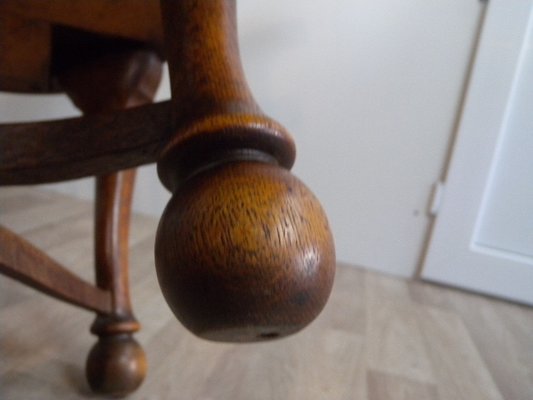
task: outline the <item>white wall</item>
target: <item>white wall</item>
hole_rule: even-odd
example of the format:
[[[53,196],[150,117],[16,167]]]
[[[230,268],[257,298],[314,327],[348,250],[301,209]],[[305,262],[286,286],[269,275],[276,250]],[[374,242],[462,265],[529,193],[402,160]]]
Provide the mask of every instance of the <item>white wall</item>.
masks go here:
[[[477,0],[339,0],[323,1],[293,0],[249,1],[239,2],[239,24],[242,57],[250,85],[264,111],[284,124],[294,135],[299,150],[294,172],[314,190],[325,206],[335,235],[338,260],[405,276],[414,274],[429,223],[425,211],[432,183],[440,177],[454,126],[483,4]],[[4,96],[0,100],[2,120],[19,119],[30,113],[34,118],[73,114],[73,110],[64,99],[47,100],[31,106]],[[153,167],[141,168],[134,207],[138,210],[159,215],[168,195],[157,181]],[[93,190],[86,180],[81,183],[54,185],[55,189],[89,197]],[[158,99],[169,97],[168,81],[164,81]]]

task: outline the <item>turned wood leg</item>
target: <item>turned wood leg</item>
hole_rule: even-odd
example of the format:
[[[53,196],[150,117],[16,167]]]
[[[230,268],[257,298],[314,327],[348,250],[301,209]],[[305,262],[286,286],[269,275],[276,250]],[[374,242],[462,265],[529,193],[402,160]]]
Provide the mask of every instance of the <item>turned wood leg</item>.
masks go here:
[[[124,396],[138,388],[145,376],[147,367],[146,357],[142,348],[133,337],[133,333],[139,330],[140,326],[133,314],[129,295],[128,272],[128,241],[131,207],[135,175],[135,169],[100,176],[96,177],[95,210],[95,228],[94,233],[96,282],[97,286],[111,294],[111,311],[106,313],[98,313],[90,331],[98,336],[98,340],[89,353],[86,365],[86,374],[90,387],[96,392],[114,396]],[[144,50],[105,54],[91,62],[69,68],[60,75],[61,83],[72,100],[86,115],[120,110],[145,104],[152,101],[161,76],[161,62],[154,53]]]
[[[331,290],[335,269],[334,245],[326,217],[318,201],[306,186],[288,171],[294,162],[295,150],[291,137],[281,125],[263,114],[253,98],[244,78],[238,52],[235,0],[181,1],[161,0],[171,83],[174,133],[157,163],[161,182],[174,193],[161,219],[156,236],[155,257],[159,283],[169,306],[183,324],[198,336],[215,341],[261,341],[292,334],[310,323],[323,308]]]
[[[129,294],[128,277],[128,237],[131,205],[135,175],[134,169],[97,177],[96,184],[95,223],[95,252],[96,282],[98,287],[111,292],[113,309],[110,314],[99,314],[91,328],[92,333],[99,337],[98,341],[89,353],[86,372],[90,386],[95,391],[115,395],[124,395],[134,390],[141,384],[146,372],[146,358],[143,350],[132,336],[140,327],[132,312]]]

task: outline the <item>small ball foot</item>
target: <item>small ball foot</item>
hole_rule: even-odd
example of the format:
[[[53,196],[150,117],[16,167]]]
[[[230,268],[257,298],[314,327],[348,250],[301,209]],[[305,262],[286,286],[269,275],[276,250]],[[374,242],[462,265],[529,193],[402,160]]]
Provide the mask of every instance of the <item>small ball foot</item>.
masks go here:
[[[133,337],[129,334],[121,334],[117,335],[102,336],[91,350],[88,356],[86,364],[86,377],[91,388],[94,392],[116,397],[122,397],[136,390],[140,385],[145,377],[147,366],[146,357],[143,349]]]

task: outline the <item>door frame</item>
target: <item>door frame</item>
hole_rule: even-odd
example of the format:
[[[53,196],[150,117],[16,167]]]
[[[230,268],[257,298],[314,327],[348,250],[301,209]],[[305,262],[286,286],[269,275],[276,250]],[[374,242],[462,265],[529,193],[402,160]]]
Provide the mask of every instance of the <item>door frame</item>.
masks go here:
[[[491,165],[499,150],[515,89],[531,31],[533,22],[533,0],[490,0],[486,14],[472,71],[445,180],[440,207],[432,227],[420,275],[423,279],[465,288],[518,301],[533,304],[533,264],[530,258],[506,254],[510,264],[516,267],[513,273],[486,274],[495,260],[490,250],[478,246],[473,242],[486,189],[491,176]],[[470,262],[469,268],[458,268]]]

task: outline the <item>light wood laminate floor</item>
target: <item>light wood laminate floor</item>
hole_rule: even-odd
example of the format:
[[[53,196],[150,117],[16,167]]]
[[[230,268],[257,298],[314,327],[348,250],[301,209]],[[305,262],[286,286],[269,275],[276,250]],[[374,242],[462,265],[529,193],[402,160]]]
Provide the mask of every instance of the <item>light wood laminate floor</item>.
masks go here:
[[[154,271],[153,250],[154,234],[157,222],[154,218],[134,215],[131,236],[131,281],[134,309],[144,327],[137,337],[146,350],[149,361],[148,376],[142,387],[130,399],[280,400],[347,399],[374,400],[401,399],[460,400],[533,400],[533,312],[530,308],[421,282],[400,279],[340,264],[331,298],[322,315],[306,330],[287,339],[259,344],[234,345],[205,342],[191,335],[174,319],[161,296]],[[83,367],[86,355],[95,340],[88,332],[94,315],[31,290],[8,278],[0,276],[0,399],[73,399],[94,398],[85,382]],[[92,280],[92,204],[46,192],[23,188],[1,188],[0,193],[0,220],[2,224],[23,235],[79,275]]]

